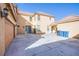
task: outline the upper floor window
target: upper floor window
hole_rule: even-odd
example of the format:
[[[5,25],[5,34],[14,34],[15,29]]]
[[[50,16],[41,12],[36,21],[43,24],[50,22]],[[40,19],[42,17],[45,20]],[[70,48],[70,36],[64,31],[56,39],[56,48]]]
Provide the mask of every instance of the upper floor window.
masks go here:
[[[32,21],[32,16],[30,16],[30,21]]]
[[[38,15],[38,22],[40,19],[40,15]]]

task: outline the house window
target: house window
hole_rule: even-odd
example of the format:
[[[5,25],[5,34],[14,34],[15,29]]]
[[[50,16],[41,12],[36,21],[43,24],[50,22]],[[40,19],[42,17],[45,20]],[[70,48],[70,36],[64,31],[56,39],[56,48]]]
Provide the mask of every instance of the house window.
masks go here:
[[[32,21],[32,16],[30,16],[30,21]]]
[[[40,19],[40,15],[38,15],[38,22]]]

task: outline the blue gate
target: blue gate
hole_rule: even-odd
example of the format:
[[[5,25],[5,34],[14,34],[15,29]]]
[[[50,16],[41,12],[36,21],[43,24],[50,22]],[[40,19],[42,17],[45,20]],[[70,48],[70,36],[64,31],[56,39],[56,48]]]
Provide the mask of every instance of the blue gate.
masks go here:
[[[67,31],[57,31],[57,34],[58,36],[67,37],[69,36],[69,32]]]

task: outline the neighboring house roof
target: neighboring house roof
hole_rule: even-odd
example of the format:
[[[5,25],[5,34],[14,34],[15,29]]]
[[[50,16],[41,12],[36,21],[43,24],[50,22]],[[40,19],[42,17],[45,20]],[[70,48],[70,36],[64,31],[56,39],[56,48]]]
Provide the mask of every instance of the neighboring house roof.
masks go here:
[[[51,17],[55,17],[50,14],[44,12],[40,12],[32,13],[28,12],[18,11],[19,14],[30,16],[33,16],[37,14],[46,16]]]
[[[66,23],[70,22],[79,21],[79,16],[68,16],[59,21],[56,23]]]
[[[52,26],[59,24],[72,22],[79,21],[79,16],[68,16],[59,21],[55,22],[49,25]]]
[[[55,17],[48,14],[43,12],[39,12],[33,13],[20,11],[19,10],[18,14],[26,16],[32,16],[32,17],[36,15],[36,14],[46,16],[52,18],[53,17],[53,18]]]

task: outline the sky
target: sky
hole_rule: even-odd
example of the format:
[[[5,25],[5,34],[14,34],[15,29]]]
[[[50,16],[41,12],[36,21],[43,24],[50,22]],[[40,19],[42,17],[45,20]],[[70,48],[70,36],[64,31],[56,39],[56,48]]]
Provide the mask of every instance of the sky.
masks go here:
[[[75,15],[79,16],[79,3],[17,3],[17,8],[18,6],[19,10],[26,12],[34,13],[40,11],[40,12],[44,12],[53,16],[54,16],[56,21],[60,20],[65,17],[68,16]]]

